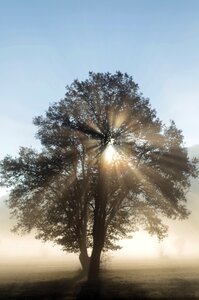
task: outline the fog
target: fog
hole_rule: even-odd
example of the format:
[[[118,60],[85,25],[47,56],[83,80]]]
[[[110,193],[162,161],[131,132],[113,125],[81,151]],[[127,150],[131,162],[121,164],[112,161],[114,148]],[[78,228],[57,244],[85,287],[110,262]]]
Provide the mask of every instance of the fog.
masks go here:
[[[133,266],[137,264],[155,264],[188,263],[192,263],[199,260],[199,220],[198,216],[199,208],[199,179],[192,180],[191,189],[187,196],[188,200],[188,208],[192,211],[188,220],[178,221],[164,220],[169,226],[168,237],[161,241],[160,243],[156,237],[151,237],[148,233],[141,231],[135,233],[132,239],[124,240],[120,242],[122,249],[114,252],[110,252],[103,254],[103,262],[104,266]],[[32,267],[41,266],[67,266],[68,270],[76,269],[80,267],[77,255],[64,252],[61,248],[50,243],[44,243],[35,239],[33,233],[21,236],[11,232],[10,230],[16,221],[9,218],[9,211],[5,203],[8,196],[3,190],[4,195],[0,197],[0,265],[8,265],[13,266],[32,265]],[[189,148],[190,156],[199,156],[199,145]]]

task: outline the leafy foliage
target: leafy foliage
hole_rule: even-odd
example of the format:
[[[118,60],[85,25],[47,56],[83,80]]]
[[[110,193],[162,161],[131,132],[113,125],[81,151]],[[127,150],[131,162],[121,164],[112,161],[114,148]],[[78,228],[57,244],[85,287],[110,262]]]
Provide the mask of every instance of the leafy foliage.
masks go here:
[[[18,222],[14,229],[28,231],[36,229],[38,238],[45,240],[51,240],[60,245],[67,251],[78,252],[85,248],[92,247],[101,240],[100,249],[117,249],[117,240],[142,227],[152,234],[156,234],[161,240],[166,234],[167,228],[161,221],[163,217],[185,219],[189,214],[186,205],[186,193],[190,186],[190,176],[197,177],[197,159],[190,160],[183,144],[183,136],[181,131],[177,129],[174,122],[167,128],[156,116],[156,112],[151,107],[148,99],[144,98],[140,92],[138,86],[129,75],[116,72],[113,76],[109,73],[95,73],[89,72],[89,79],[81,82],[77,80],[67,87],[64,99],[50,106],[44,116],[35,117],[34,123],[38,128],[37,136],[43,146],[43,151],[39,153],[30,148],[21,148],[17,158],[5,157],[0,166],[1,184],[12,188],[8,203]]]

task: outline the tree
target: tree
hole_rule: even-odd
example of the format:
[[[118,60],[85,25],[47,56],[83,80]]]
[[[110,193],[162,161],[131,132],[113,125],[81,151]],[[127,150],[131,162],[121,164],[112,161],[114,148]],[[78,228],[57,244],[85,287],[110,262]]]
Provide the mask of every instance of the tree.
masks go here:
[[[162,222],[162,217],[185,219],[190,214],[186,207],[186,193],[190,185],[190,177],[197,177],[197,159],[190,160],[183,144],[182,132],[178,130],[173,121],[167,128],[156,116],[156,112],[151,107],[149,101],[142,96],[137,85],[129,75],[118,72],[113,75],[109,73],[89,73],[89,79],[81,82],[77,80],[67,87],[64,99],[50,106],[46,114],[35,118],[34,123],[38,128],[37,136],[41,141],[43,149],[40,154],[29,148],[21,148],[18,158],[7,157],[1,161],[1,183],[12,188],[8,202],[13,213],[18,219],[17,229],[28,231],[34,228],[37,230],[37,237],[46,240],[51,240],[63,246],[66,251],[80,252],[80,260],[85,271],[89,268],[88,275],[89,280],[98,278],[100,265],[101,250],[117,248],[116,241],[141,226],[151,234],[156,234],[160,239],[165,236],[167,228]],[[88,247],[92,249],[90,260],[87,251]]]

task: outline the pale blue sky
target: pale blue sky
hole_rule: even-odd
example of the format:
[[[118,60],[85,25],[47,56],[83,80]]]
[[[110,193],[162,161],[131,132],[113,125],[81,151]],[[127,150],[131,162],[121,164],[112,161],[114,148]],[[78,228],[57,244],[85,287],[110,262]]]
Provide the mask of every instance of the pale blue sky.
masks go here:
[[[157,109],[158,116],[167,124],[170,118],[175,120],[178,127],[183,130],[187,145],[199,144],[198,132],[199,124],[199,8],[199,1],[167,0],[150,0],[97,1],[29,0],[0,0],[0,139],[1,143],[0,152],[0,159],[7,154],[15,155],[20,145],[27,146],[39,144],[34,139],[35,130],[32,124],[32,118],[43,113],[48,107],[49,103],[56,101],[64,96],[66,84],[70,84],[75,78],[84,79],[88,76],[88,71],[113,72],[117,70],[129,73],[139,85],[145,97],[150,97],[152,106]]]

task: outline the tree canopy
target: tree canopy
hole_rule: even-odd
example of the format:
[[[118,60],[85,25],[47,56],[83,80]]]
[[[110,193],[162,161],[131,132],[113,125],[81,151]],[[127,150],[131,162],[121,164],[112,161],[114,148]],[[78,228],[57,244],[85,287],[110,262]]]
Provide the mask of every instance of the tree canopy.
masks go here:
[[[161,239],[166,235],[167,227],[162,222],[162,217],[185,219],[190,214],[186,207],[186,194],[190,186],[190,177],[197,177],[197,158],[190,160],[183,142],[182,132],[176,128],[173,120],[167,127],[157,118],[156,111],[152,109],[148,99],[143,97],[131,76],[117,72],[113,75],[109,73],[94,73],[90,72],[87,80],[83,81],[75,80],[71,85],[66,87],[66,93],[63,99],[51,105],[43,116],[34,118],[34,124],[38,127],[37,136],[43,147],[41,152],[28,148],[22,147],[19,152],[19,156],[15,158],[7,156],[0,163],[1,184],[11,188],[8,204],[12,212],[17,219],[16,230],[29,231],[36,228],[37,237],[46,241],[51,240],[61,245],[67,251],[80,253],[80,261],[86,264],[90,278],[98,275],[101,251],[107,249],[117,249],[117,240],[142,227],[151,234],[155,234]],[[88,248],[92,249],[89,266]]]

